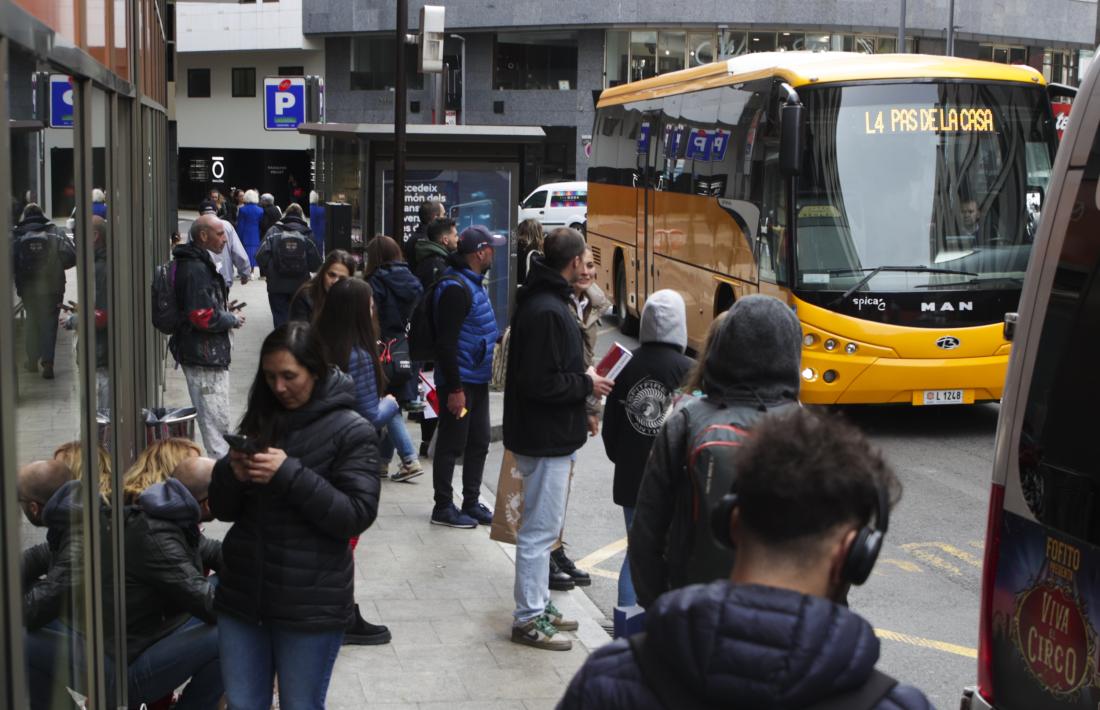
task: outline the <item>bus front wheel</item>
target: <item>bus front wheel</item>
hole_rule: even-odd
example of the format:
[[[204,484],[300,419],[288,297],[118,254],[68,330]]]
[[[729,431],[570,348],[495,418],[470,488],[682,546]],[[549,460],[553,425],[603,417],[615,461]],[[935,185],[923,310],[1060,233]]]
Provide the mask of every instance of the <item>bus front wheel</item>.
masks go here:
[[[637,335],[639,327],[638,319],[630,314],[628,307],[625,270],[623,260],[617,261],[615,295],[616,313],[618,317],[620,332],[624,335],[632,337]]]

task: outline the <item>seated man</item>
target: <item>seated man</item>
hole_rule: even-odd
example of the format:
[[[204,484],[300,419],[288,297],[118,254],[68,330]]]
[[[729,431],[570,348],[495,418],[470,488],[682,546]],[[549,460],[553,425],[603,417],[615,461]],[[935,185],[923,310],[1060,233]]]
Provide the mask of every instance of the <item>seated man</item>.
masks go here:
[[[216,570],[220,567],[220,544],[202,537],[198,524],[212,519],[207,496],[215,461],[191,456],[177,466],[169,480],[149,487],[139,496],[136,505],[126,509],[125,528],[127,648],[129,664],[129,703],[134,706],[161,698],[191,679],[175,708],[179,710],[215,708],[223,692],[219,659],[216,620],[213,610],[214,586],[204,572],[205,567]]]
[[[558,708],[805,708],[829,699],[831,707],[890,710],[932,707],[920,690],[900,684],[875,670],[880,644],[869,623],[840,603],[851,583],[862,583],[870,572],[888,522],[889,508],[900,494],[900,485],[882,458],[856,429],[834,418],[822,418],[801,408],[762,419],[739,451],[735,490],[715,508],[712,527],[738,550],[730,579],[673,590],[662,595],[648,611],[645,633],[617,641],[594,652],[574,678]]]
[[[24,588],[24,621],[27,631],[25,639],[30,705],[33,710],[49,707],[51,697],[63,697],[65,685],[74,686],[83,673],[80,669],[83,661],[79,652],[83,645],[80,636],[84,621],[77,616],[83,609],[83,540],[79,532],[81,525],[81,482],[73,479],[72,471],[59,460],[34,461],[19,469],[17,487],[20,506],[27,520],[34,526],[47,528],[47,541],[24,551],[21,566]]]

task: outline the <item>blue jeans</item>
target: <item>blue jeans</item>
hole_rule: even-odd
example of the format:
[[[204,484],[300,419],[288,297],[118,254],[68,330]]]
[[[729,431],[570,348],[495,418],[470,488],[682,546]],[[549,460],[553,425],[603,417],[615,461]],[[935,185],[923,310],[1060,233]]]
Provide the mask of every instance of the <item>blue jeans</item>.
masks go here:
[[[273,683],[278,676],[280,705],[283,710],[323,710],[334,664],[342,642],[344,631],[303,632],[270,625],[255,625],[222,613],[218,620],[221,667],[229,707],[233,710],[269,710],[271,706]]]
[[[517,540],[514,591],[516,606],[514,618],[517,624],[525,623],[542,614],[550,600],[549,583],[549,563],[551,548],[558,538],[564,522],[572,456],[548,457],[531,457],[516,454],[516,466],[524,478],[523,499],[523,514]]]
[[[403,462],[416,458],[417,454],[412,441],[405,425],[400,406],[394,399],[384,398],[379,402],[379,429],[385,427],[388,434],[384,437],[380,437],[379,448],[381,462],[385,464],[389,462],[395,449]]]
[[[278,328],[289,320],[289,308],[292,294],[278,293],[274,293],[268,292],[268,298],[273,320],[274,328]]]
[[[86,680],[83,635],[56,619],[43,627],[25,634],[25,649],[28,691],[31,710],[44,710],[55,706],[67,695],[66,686],[82,691],[86,691]]]
[[[627,548],[621,568],[618,580],[618,588],[617,607],[629,607],[637,605],[637,600],[630,571],[629,548]],[[634,507],[622,506],[627,533],[629,534],[635,511]]]
[[[216,707],[223,692],[222,672],[219,663],[219,639],[218,626],[208,624],[193,616],[179,628],[144,651],[128,668],[129,703],[135,706],[141,703],[151,703],[167,695],[190,678],[179,702],[174,706],[175,710],[203,710]]]

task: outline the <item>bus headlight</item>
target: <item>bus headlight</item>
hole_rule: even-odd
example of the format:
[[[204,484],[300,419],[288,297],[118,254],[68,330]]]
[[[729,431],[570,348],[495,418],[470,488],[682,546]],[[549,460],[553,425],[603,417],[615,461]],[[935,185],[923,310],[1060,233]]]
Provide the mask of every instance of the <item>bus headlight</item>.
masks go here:
[[[834,338],[829,338],[824,341],[824,346],[825,350],[829,351],[833,351],[837,346],[837,342]]]
[[[817,337],[813,334],[806,334],[803,339],[804,346],[808,348],[814,346],[817,341]]]
[[[854,343],[848,343],[845,348],[845,352],[850,355],[854,354],[858,351],[858,346]]]
[[[804,368],[801,374],[804,380],[810,382],[815,380],[817,375],[815,370],[811,368]]]

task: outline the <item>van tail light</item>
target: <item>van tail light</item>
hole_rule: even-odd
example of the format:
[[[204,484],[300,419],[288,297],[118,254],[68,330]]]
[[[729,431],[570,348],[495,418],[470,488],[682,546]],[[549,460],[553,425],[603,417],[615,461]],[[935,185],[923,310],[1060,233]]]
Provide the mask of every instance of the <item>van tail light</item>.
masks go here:
[[[993,669],[992,665],[993,651],[992,622],[994,590],[996,582],[1005,486],[994,484],[991,490],[988,515],[982,577],[981,606],[978,657],[978,692],[989,705],[994,705]]]

